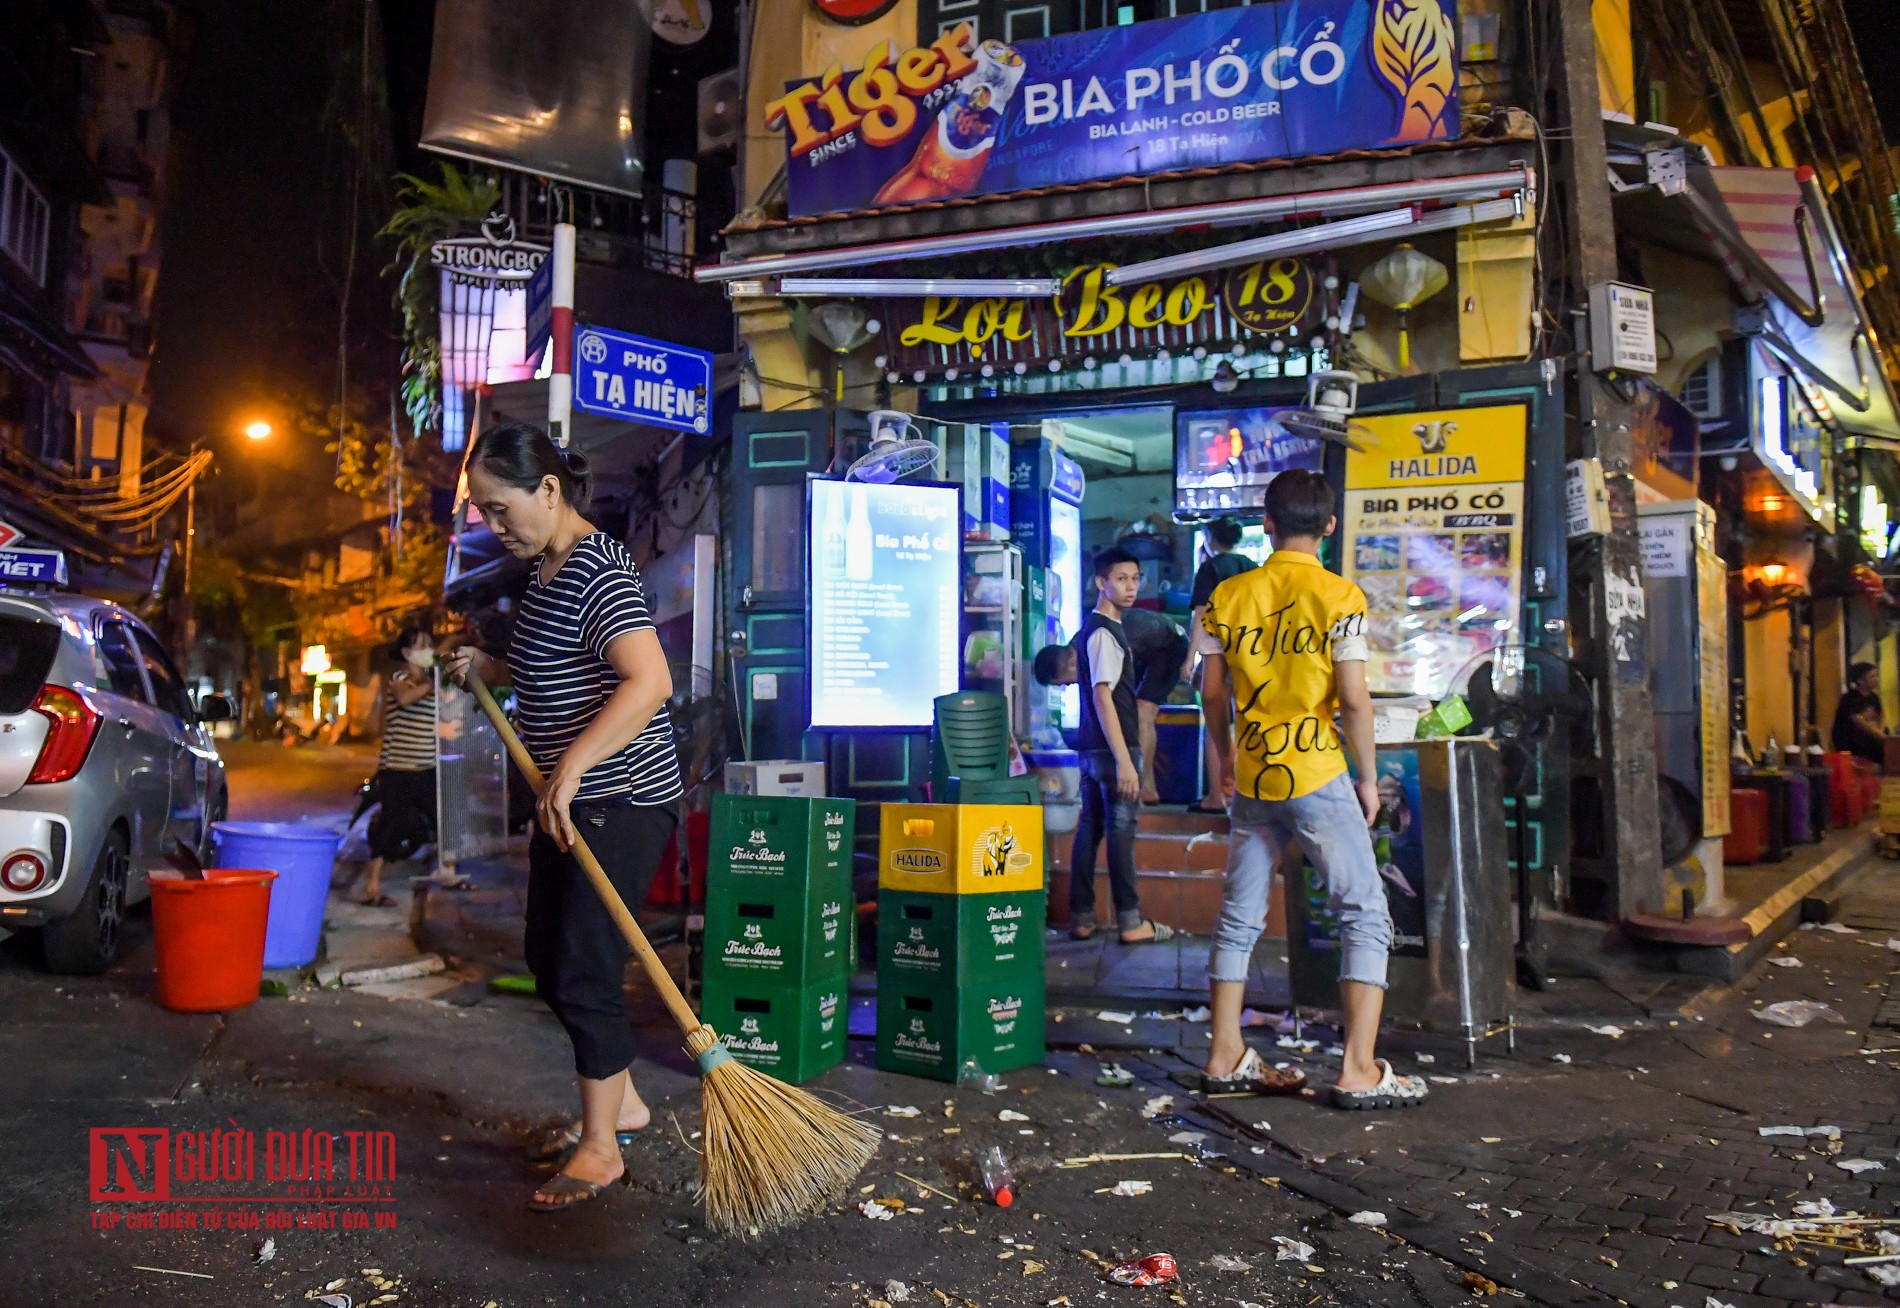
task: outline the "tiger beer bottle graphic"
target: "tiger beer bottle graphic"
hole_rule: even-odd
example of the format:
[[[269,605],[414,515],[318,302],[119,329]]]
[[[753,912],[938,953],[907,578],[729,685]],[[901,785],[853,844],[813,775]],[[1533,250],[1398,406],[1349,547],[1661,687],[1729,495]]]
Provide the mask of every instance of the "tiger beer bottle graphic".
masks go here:
[[[927,129],[914,157],[882,186],[872,201],[876,205],[901,204],[966,195],[976,189],[996,140],[1004,113],[1024,72],[1023,58],[1008,44],[992,39],[981,42],[973,54],[977,67],[962,80],[931,129]]]

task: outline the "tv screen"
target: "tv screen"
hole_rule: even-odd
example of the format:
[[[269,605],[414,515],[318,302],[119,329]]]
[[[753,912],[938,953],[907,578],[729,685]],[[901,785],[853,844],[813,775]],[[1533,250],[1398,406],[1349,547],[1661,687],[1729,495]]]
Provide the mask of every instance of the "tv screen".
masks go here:
[[[916,483],[874,484],[814,479],[810,484],[810,723],[820,729],[925,729],[932,724],[935,698],[958,690],[962,504],[958,487]]]
[[[1322,440],[1289,434],[1277,421],[1277,415],[1288,410],[1284,407],[1178,412],[1176,418],[1175,514],[1184,517],[1203,517],[1259,510],[1264,503],[1266,487],[1278,472],[1297,467],[1318,472],[1322,465]]]

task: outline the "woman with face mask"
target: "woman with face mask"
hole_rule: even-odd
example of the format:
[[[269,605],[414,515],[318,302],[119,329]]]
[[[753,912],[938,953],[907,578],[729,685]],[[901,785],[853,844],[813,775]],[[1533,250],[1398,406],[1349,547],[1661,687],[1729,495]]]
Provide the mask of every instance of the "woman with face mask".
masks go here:
[[[387,907],[395,902],[381,890],[381,877],[386,862],[403,860],[433,838],[436,810],[436,740],[437,708],[433,679],[434,647],[428,628],[414,623],[406,626],[389,650],[401,665],[386,680],[382,744],[374,786],[382,807],[371,823],[369,833],[371,859],[366,868],[363,901],[366,906]]]
[[[470,502],[510,555],[532,564],[505,658],[463,647],[445,658],[445,669],[460,681],[470,668],[491,685],[513,685],[517,733],[547,779],[531,844],[523,951],[541,997],[568,1031],[579,1081],[580,1121],[554,1131],[533,1153],[562,1167],[533,1193],[529,1208],[548,1213],[595,1199],[627,1171],[618,1146],[651,1120],[629,1074],[637,1043],[622,984],[630,948],[573,856],[576,834],[583,835],[627,907],[638,912],[677,824],[682,785],[666,702],[673,692],[669,667],[645,601],[640,576],[624,544],[586,519],[591,478],[579,452],[560,450],[540,429],[504,423],[481,434],[466,465]]]

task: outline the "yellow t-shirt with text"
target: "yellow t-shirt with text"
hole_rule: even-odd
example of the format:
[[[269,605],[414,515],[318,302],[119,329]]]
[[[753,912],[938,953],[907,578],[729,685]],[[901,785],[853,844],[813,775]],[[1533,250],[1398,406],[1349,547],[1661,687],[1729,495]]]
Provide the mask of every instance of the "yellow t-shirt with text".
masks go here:
[[[1312,554],[1289,550],[1274,552],[1262,566],[1227,579],[1215,589],[1205,612],[1203,648],[1224,654],[1234,694],[1236,794],[1277,802],[1310,793],[1346,771],[1347,764],[1337,725],[1336,662],[1366,661],[1365,596],[1357,585],[1327,570]]]

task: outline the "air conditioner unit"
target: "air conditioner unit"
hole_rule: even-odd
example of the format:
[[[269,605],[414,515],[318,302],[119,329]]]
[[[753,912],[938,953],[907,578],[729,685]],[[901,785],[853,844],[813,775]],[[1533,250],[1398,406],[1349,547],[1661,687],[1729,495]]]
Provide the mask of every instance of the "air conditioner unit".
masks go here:
[[[733,68],[701,79],[698,85],[698,152],[702,154],[736,147],[743,129],[744,115],[743,97],[738,68]]]
[[[1706,421],[1723,417],[1723,391],[1722,360],[1720,355],[1714,355],[1690,371],[1681,384],[1679,398],[1685,407],[1697,418]]]

